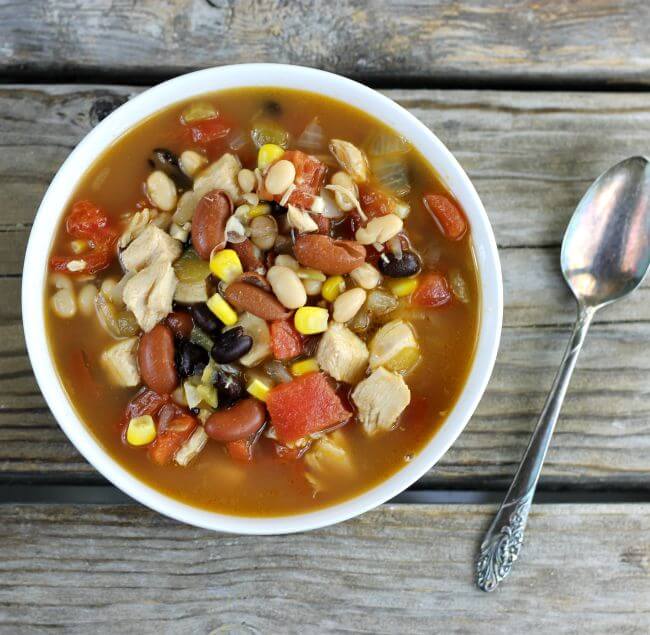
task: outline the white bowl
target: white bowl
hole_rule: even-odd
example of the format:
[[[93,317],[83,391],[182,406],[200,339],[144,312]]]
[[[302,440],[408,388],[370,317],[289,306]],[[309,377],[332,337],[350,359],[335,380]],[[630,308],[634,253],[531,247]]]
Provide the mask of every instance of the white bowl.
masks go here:
[[[437,463],[465,427],[483,394],[492,371],[500,338],[502,315],[502,285],[500,265],[494,236],[484,208],[470,180],[454,157],[434,134],[406,110],[374,90],[335,74],[298,66],[267,64],[243,64],[207,69],[181,76],[149,89],[117,109],[92,130],[71,153],[54,178],[41,203],[32,228],[24,262],[22,293],[23,323],[29,356],[40,388],[59,425],[83,456],[112,483],[141,503],[161,513],[186,523],[214,530],[250,534],[278,534],[314,529],[354,517],[394,497],[416,481]],[[193,507],[160,493],[139,480],[107,454],[76,414],[61,385],[49,353],[44,322],[44,293],[48,256],[55,231],[81,176],[111,143],[146,117],[176,102],[212,91],[230,88],[264,86],[304,89],[343,101],[369,113],[389,125],[413,144],[432,165],[464,209],[471,225],[472,239],[478,266],[482,299],[479,336],[474,361],[463,391],[442,427],[414,459],[381,484],[347,501],[316,511],[280,517],[256,518],[221,514]]]

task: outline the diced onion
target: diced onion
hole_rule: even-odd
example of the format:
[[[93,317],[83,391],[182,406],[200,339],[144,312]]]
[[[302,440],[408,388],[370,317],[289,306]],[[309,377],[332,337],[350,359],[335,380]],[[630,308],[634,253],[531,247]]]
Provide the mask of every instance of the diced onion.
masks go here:
[[[283,383],[291,382],[293,378],[287,368],[280,362],[276,360],[269,361],[264,364],[264,370],[269,377],[276,382]]]
[[[246,231],[243,224],[241,222],[237,217],[233,215],[228,220],[225,227],[225,230],[227,241],[236,244],[244,242],[246,239]]]
[[[399,236],[395,236],[389,240],[389,248],[397,260],[401,260],[403,255],[402,249],[401,240]]]
[[[371,135],[366,144],[366,151],[369,156],[382,156],[395,153],[402,154],[410,151],[410,145],[403,137],[386,131],[381,131]]]
[[[297,146],[303,149],[311,151],[315,151],[324,149],[326,145],[324,132],[322,127],[318,121],[318,118],[314,118],[304,129],[297,141]]]
[[[405,196],[410,192],[411,188],[408,177],[408,171],[404,158],[399,156],[374,157],[371,161],[371,170],[379,182],[388,189],[398,196]]]

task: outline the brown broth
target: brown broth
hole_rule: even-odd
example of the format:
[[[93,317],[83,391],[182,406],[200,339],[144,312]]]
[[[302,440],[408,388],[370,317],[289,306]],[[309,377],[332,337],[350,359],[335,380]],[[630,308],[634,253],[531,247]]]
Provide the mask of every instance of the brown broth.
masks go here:
[[[101,351],[113,342],[94,316],[62,320],[46,309],[46,322],[51,351],[62,382],[82,420],[106,451],[131,473],[154,488],[191,505],[224,513],[252,516],[268,516],[306,512],[352,498],[389,477],[423,448],[444,422],[462,390],[472,361],[478,330],[480,298],[475,264],[469,235],[457,242],[446,241],[420,201],[425,191],[449,194],[426,159],[413,149],[407,155],[412,192],[405,198],[413,209],[405,224],[413,245],[426,262],[444,272],[459,270],[466,281],[471,300],[467,305],[457,301],[441,309],[422,310],[410,314],[424,358],[406,378],[413,397],[396,430],[367,439],[356,420],[342,428],[351,449],[355,470],[354,477],[329,478],[326,489],[315,495],[303,473],[303,461],[278,462],[270,444],[265,438],[255,447],[255,460],[248,464],[234,462],[219,443],[210,441],[197,459],[184,469],[175,465],[159,467],[149,461],[144,450],[127,447],[120,438],[118,425],[127,402],[138,389],[116,388],[108,383],[97,361]],[[192,147],[178,120],[185,103],[180,103],[153,115],[117,140],[84,174],[72,200],[90,199],[106,211],[116,222],[123,214],[134,211],[136,203],[144,199],[143,183],[151,169],[146,160],[154,147],[165,147],[177,153]],[[318,116],[328,138],[343,138],[361,146],[371,131],[388,130],[381,122],[345,104],[306,92],[266,88],[233,90],[206,95],[230,119],[246,128],[266,100],[276,100],[283,109],[278,121],[295,138],[314,116]],[[69,253],[69,240],[62,222],[53,245],[53,253]],[[118,263],[97,276],[98,285],[106,276],[121,277]],[[254,167],[255,151],[238,152],[246,167]],[[216,158],[225,150],[216,148],[210,158]],[[45,289],[48,298],[53,289]]]

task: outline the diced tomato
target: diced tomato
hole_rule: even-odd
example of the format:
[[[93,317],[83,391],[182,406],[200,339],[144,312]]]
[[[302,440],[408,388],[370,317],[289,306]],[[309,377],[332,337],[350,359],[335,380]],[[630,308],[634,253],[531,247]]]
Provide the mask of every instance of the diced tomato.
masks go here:
[[[171,462],[178,449],[187,441],[198,425],[197,420],[174,404],[167,404],[160,410],[156,439],[148,446],[147,451],[151,460],[158,465],[165,465]]]
[[[124,417],[127,423],[130,419],[144,415],[155,416],[163,406],[168,403],[170,399],[169,395],[161,395],[152,390],[143,387],[129,402],[126,407]]]
[[[294,327],[292,321],[286,320],[278,320],[271,323],[270,329],[271,337],[271,346],[275,359],[282,360],[288,360],[300,355],[303,351],[303,338]]]
[[[429,272],[422,275],[417,288],[413,293],[411,297],[411,303],[417,305],[427,307],[436,307],[444,305],[451,301],[452,295],[449,285],[445,276],[439,272]]]
[[[69,235],[74,238],[88,240],[92,243],[90,250],[82,254],[73,256],[51,256],[50,261],[50,267],[56,271],[65,271],[72,274],[67,268],[69,263],[74,260],[83,260],[86,264],[83,270],[75,273],[86,274],[92,274],[108,267],[116,255],[115,246],[118,237],[117,232],[110,227],[108,217],[100,208],[90,201],[84,200],[76,202],[73,206],[72,210],[66,219],[66,229]]]
[[[242,462],[248,462],[252,461],[253,455],[253,448],[254,436],[253,438],[243,439],[226,443],[226,448],[231,458],[234,460]]]
[[[467,222],[463,213],[456,204],[443,195],[433,194],[424,194],[423,201],[425,207],[437,222],[444,236],[451,240],[459,240],[466,232],[468,227]]]
[[[380,191],[376,190],[362,184],[359,188],[359,201],[362,208],[369,219],[381,216],[387,215],[393,212],[395,204],[394,200],[389,196]]]
[[[271,389],[267,397],[266,405],[279,440],[283,443],[291,442],[311,434],[337,426],[347,421],[352,413],[345,409],[339,397],[323,373],[315,372],[300,376],[290,382],[278,385]]]
[[[195,143],[204,144],[210,143],[225,138],[229,133],[232,127],[222,117],[218,116],[212,118],[199,121],[192,123],[189,127],[191,133],[192,139]]]

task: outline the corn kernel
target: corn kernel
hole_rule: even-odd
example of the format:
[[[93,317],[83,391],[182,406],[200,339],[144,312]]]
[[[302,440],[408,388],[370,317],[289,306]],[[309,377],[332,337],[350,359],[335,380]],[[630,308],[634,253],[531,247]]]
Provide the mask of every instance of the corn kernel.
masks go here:
[[[283,148],[278,145],[269,143],[261,146],[258,153],[258,158],[257,165],[259,169],[263,170],[272,163],[282,157],[285,151]]]
[[[307,306],[303,306],[298,309],[294,316],[294,324],[299,333],[306,335],[321,333],[327,330],[329,315],[328,309],[319,307]]]
[[[323,298],[329,302],[334,302],[339,295],[345,291],[346,287],[345,281],[343,277],[339,275],[328,277],[324,284],[323,283],[322,294]]]
[[[197,388],[197,392],[203,402],[213,408],[217,408],[218,404],[218,399],[216,389],[214,385],[200,384]]]
[[[237,314],[227,302],[217,293],[216,293],[208,299],[207,303],[208,307],[214,314],[217,317],[227,326],[232,326],[237,322],[238,318]]]
[[[399,298],[408,296],[414,292],[418,284],[417,278],[410,278],[406,279],[393,279],[388,281],[387,284],[394,295]]]
[[[306,374],[310,372],[314,372],[319,371],[319,367],[317,362],[315,358],[308,358],[310,359],[301,360],[293,363],[290,368],[291,374],[297,377]]]
[[[262,401],[266,401],[267,396],[271,388],[272,387],[259,379],[255,378],[247,387],[247,392],[257,399]]]
[[[248,213],[248,218],[251,219],[260,216],[267,215],[271,213],[271,206],[267,203],[260,203],[251,207]]]
[[[156,437],[156,427],[153,418],[149,415],[144,415],[131,419],[128,425],[126,437],[129,444],[133,446],[142,446],[147,445],[153,441]]]
[[[238,255],[233,249],[224,249],[212,254],[210,260],[210,271],[221,280],[228,284],[234,281],[237,277],[243,273],[243,268]]]

